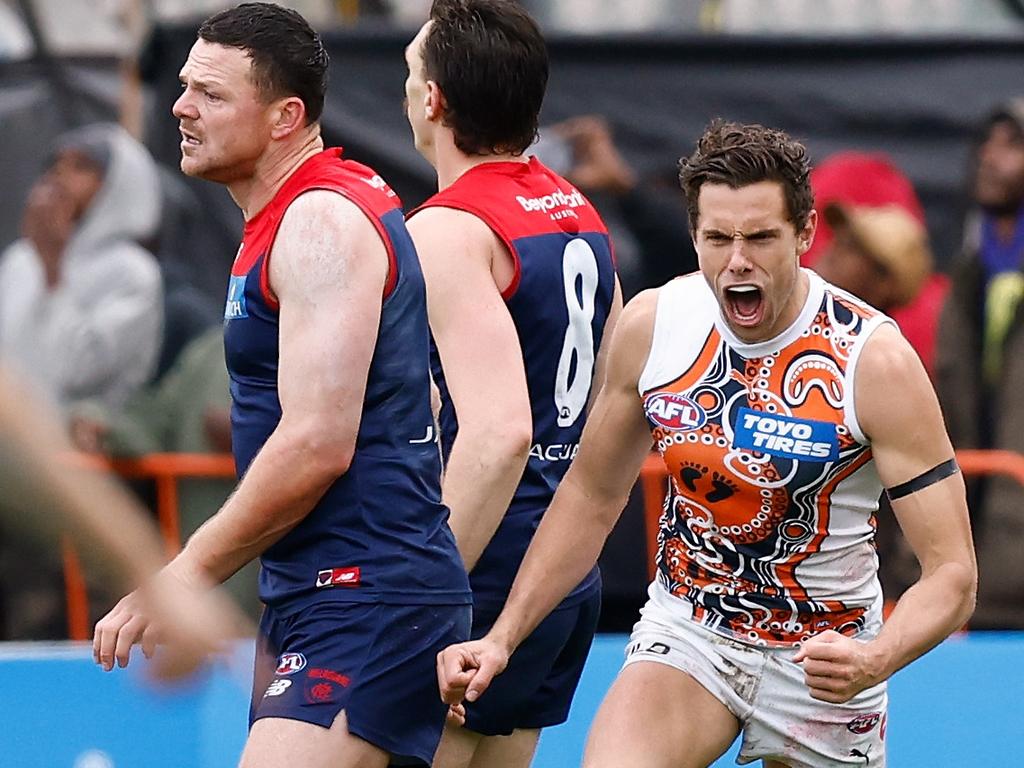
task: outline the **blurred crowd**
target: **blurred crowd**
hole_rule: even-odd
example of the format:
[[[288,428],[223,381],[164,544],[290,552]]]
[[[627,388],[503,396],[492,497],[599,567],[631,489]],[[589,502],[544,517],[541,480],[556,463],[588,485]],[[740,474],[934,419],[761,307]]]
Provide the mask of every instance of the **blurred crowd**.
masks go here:
[[[230,449],[228,378],[224,366],[219,306],[183,257],[180,234],[201,211],[176,179],[176,170],[158,166],[144,146],[116,124],[89,124],[59,136],[27,198],[17,241],[0,245],[0,364],[16,372],[59,412],[78,450],[114,456],[137,456],[155,452],[223,453]],[[968,215],[962,248],[958,254],[933,254],[922,204],[908,176],[883,152],[845,151],[817,159],[812,178],[821,223],[804,265],[892,316],[912,343],[938,390],[951,437],[957,449],[1000,449],[1024,454],[1024,124],[1024,98],[1007,100],[979,119],[964,186]],[[586,115],[543,127],[536,154],[595,200],[612,231],[625,298],[698,268],[681,195],[671,173],[645,178],[616,146],[613,128],[600,116]],[[980,567],[980,599],[972,628],[1024,628],[1024,486],[1009,477],[970,481],[970,499]],[[64,587],[60,563],[40,564],[38,557],[0,540],[0,639],[45,639],[65,636]],[[884,504],[877,521],[885,593],[893,598],[916,579],[915,562]],[[193,479],[182,483],[179,500],[184,538],[219,507],[234,485],[227,480]],[[257,610],[253,575],[247,568],[232,581],[234,592],[253,613]],[[362,6],[389,15],[415,4],[381,2]]]

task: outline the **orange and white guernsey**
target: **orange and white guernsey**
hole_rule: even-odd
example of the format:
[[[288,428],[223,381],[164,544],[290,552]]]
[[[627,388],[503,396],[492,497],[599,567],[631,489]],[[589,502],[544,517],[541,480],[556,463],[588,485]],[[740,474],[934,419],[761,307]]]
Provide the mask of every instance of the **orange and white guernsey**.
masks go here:
[[[763,646],[790,646],[829,628],[849,635],[877,631],[882,616],[874,541],[875,514],[882,489],[867,439],[858,425],[853,392],[858,359],[866,338],[889,318],[805,269],[810,284],[807,300],[795,322],[776,338],[754,344],[743,343],[727,328],[715,297],[700,273],[675,279],[660,290],[651,351],[638,385],[644,409],[670,478],[658,539],[657,576],[649,592],[654,603],[732,639]]]

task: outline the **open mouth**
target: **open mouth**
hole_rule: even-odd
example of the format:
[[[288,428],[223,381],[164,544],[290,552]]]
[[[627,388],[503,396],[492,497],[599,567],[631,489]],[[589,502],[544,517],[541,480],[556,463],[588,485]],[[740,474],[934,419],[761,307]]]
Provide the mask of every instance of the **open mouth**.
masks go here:
[[[763,296],[760,288],[753,285],[736,285],[728,287],[724,291],[725,304],[727,312],[734,321],[741,325],[746,326],[756,325],[761,321],[763,313]]]
[[[182,143],[190,145],[198,145],[201,143],[199,139],[188,133],[183,130],[179,130],[182,137]]]

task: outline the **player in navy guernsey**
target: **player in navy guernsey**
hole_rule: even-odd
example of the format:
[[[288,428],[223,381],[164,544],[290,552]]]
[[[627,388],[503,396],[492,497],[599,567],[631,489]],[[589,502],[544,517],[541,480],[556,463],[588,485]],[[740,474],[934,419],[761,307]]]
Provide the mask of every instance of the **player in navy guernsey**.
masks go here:
[[[241,766],[258,768],[289,764],[313,768],[386,767],[391,759],[432,761],[448,709],[438,697],[433,665],[439,649],[469,632],[471,593],[441,499],[441,467],[430,403],[429,343],[423,278],[397,197],[374,171],[323,147],[317,121],[323,105],[327,58],[319,38],[298,13],[258,2],[222,12],[205,21],[180,75],[184,91],[172,109],[181,126],[183,172],[226,184],[246,218],[243,241],[231,272],[225,311],[225,345],[233,399],[232,440],[240,482],[235,493],[165,570],[167,578],[220,582],[254,556],[261,556],[260,595],[267,605],[257,644],[250,731]],[[146,629],[145,616],[129,610],[118,613],[120,661]]]
[[[446,463],[443,491],[458,546],[470,574],[474,605],[473,636],[483,635],[504,604],[519,564],[579,443],[590,399],[600,382],[603,345],[621,305],[607,230],[593,206],[571,185],[525,153],[534,139],[549,68],[544,43],[536,24],[511,0],[436,0],[429,20],[406,50],[408,115],[419,151],[436,167],[440,191],[410,216],[409,227],[423,262],[434,345],[433,374],[441,396],[441,444]],[[600,579],[596,566],[520,649],[511,663],[514,670],[481,700],[467,704],[465,727],[447,729],[434,764],[438,768],[497,765],[515,768],[528,766],[541,728],[564,722],[595,630],[600,606]]]

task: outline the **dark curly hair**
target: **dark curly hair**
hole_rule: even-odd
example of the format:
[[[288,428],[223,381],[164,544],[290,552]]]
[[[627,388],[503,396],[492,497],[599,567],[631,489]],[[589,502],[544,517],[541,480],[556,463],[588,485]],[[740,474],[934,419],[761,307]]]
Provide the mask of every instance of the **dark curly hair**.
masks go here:
[[[198,29],[198,37],[207,42],[245,50],[251,61],[251,78],[261,97],[268,101],[290,95],[298,96],[305,104],[307,125],[317,121],[321,115],[325,99],[329,58],[319,35],[299,13],[271,3],[244,3],[217,13],[206,19]]]
[[[695,153],[679,160],[679,182],[686,196],[690,230],[695,233],[699,214],[698,199],[701,186],[706,183],[723,184],[736,188],[763,181],[775,181],[782,184],[789,219],[799,231],[806,225],[814,203],[809,177],[810,165],[805,147],[782,131],[755,124],[743,124],[717,119],[710,123],[699,140]]]

